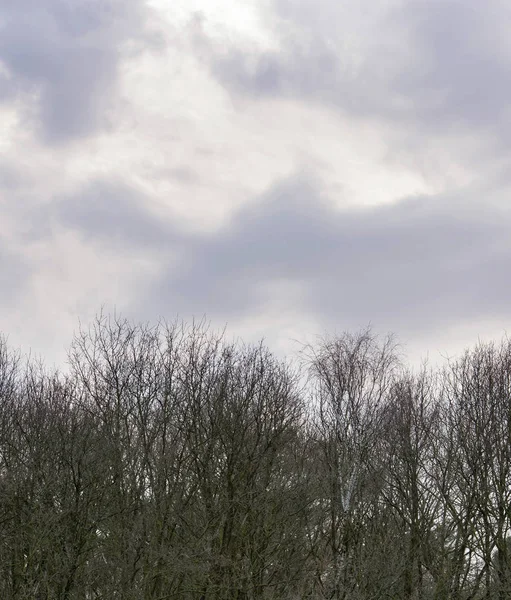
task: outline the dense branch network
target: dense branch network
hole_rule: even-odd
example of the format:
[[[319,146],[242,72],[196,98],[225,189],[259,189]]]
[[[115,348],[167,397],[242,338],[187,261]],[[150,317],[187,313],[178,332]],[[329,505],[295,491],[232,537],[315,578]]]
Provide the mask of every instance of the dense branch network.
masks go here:
[[[511,598],[511,343],[480,345],[440,369],[412,372],[403,365],[392,338],[380,339],[369,331],[329,338],[304,349],[296,366],[277,359],[265,346],[229,342],[202,323],[145,326],[101,315],[89,329],[80,331],[71,345],[67,374],[51,373],[9,349],[5,340],[0,339],[0,597],[5,599],[240,600],[349,600],[465,600]]]

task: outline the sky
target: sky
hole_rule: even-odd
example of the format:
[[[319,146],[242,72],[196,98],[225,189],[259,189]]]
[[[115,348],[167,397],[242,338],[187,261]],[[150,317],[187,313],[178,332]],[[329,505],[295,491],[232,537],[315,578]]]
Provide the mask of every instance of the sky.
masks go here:
[[[378,333],[394,332],[412,362],[428,356],[433,363],[479,341],[506,336],[511,314],[511,103],[511,4],[506,0],[242,0],[6,0],[0,4],[0,329],[12,345],[61,366],[74,332],[103,309],[143,321],[203,318],[250,342],[263,338],[275,352],[288,355],[319,336],[359,330],[369,325]]]

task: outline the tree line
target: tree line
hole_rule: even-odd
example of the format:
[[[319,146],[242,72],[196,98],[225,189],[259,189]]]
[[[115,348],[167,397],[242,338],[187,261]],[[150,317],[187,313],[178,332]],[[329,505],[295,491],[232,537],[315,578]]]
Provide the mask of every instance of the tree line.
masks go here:
[[[379,338],[369,330],[326,338],[304,349],[294,364],[276,358],[264,344],[250,345],[230,341],[201,323],[148,326],[102,315],[71,342],[67,372],[49,372],[42,364],[22,357],[0,337],[0,598],[22,600],[271,600],[452,600],[506,599],[511,598],[511,342],[481,344],[437,369],[408,370],[392,338]]]

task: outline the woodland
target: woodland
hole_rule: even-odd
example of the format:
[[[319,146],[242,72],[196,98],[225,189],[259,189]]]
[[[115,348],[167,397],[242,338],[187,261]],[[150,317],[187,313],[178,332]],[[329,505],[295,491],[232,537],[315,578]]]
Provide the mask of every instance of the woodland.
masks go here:
[[[7,600],[466,600],[511,599],[511,341],[480,344],[437,367],[410,368],[393,336],[381,337],[368,330],[319,338],[288,360],[277,357],[264,343],[248,344],[213,330],[206,322],[142,324],[118,317],[101,315],[72,339],[65,368],[55,371],[11,348],[6,337],[0,338],[0,598]]]

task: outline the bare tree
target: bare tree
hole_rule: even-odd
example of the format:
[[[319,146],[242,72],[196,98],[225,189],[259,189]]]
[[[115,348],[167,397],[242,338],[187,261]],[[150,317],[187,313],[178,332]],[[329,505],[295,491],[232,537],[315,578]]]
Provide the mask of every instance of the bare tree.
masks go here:
[[[0,337],[0,598],[19,600],[181,599],[186,600],[341,600],[460,600],[507,599],[511,592],[511,343],[480,345],[435,373],[425,369],[414,375],[404,369],[392,338],[380,339],[369,331],[325,339],[304,352],[308,378],[303,384],[303,370],[277,359],[265,346],[230,342],[203,323],[144,325],[100,314],[90,328],[80,330],[71,347],[68,374],[54,373],[8,349],[6,341]]]
[[[324,597],[340,599],[357,596],[359,584],[357,557],[364,545],[364,528],[378,492],[373,476],[371,455],[379,436],[388,394],[392,387],[399,364],[395,345],[391,337],[380,342],[369,330],[356,335],[346,334],[338,338],[324,340],[317,348],[307,348],[314,402],[318,409],[317,427],[319,462],[323,474],[321,487],[317,502],[323,510],[322,523],[317,525],[322,533],[316,537],[315,557],[318,562],[317,575]]]

